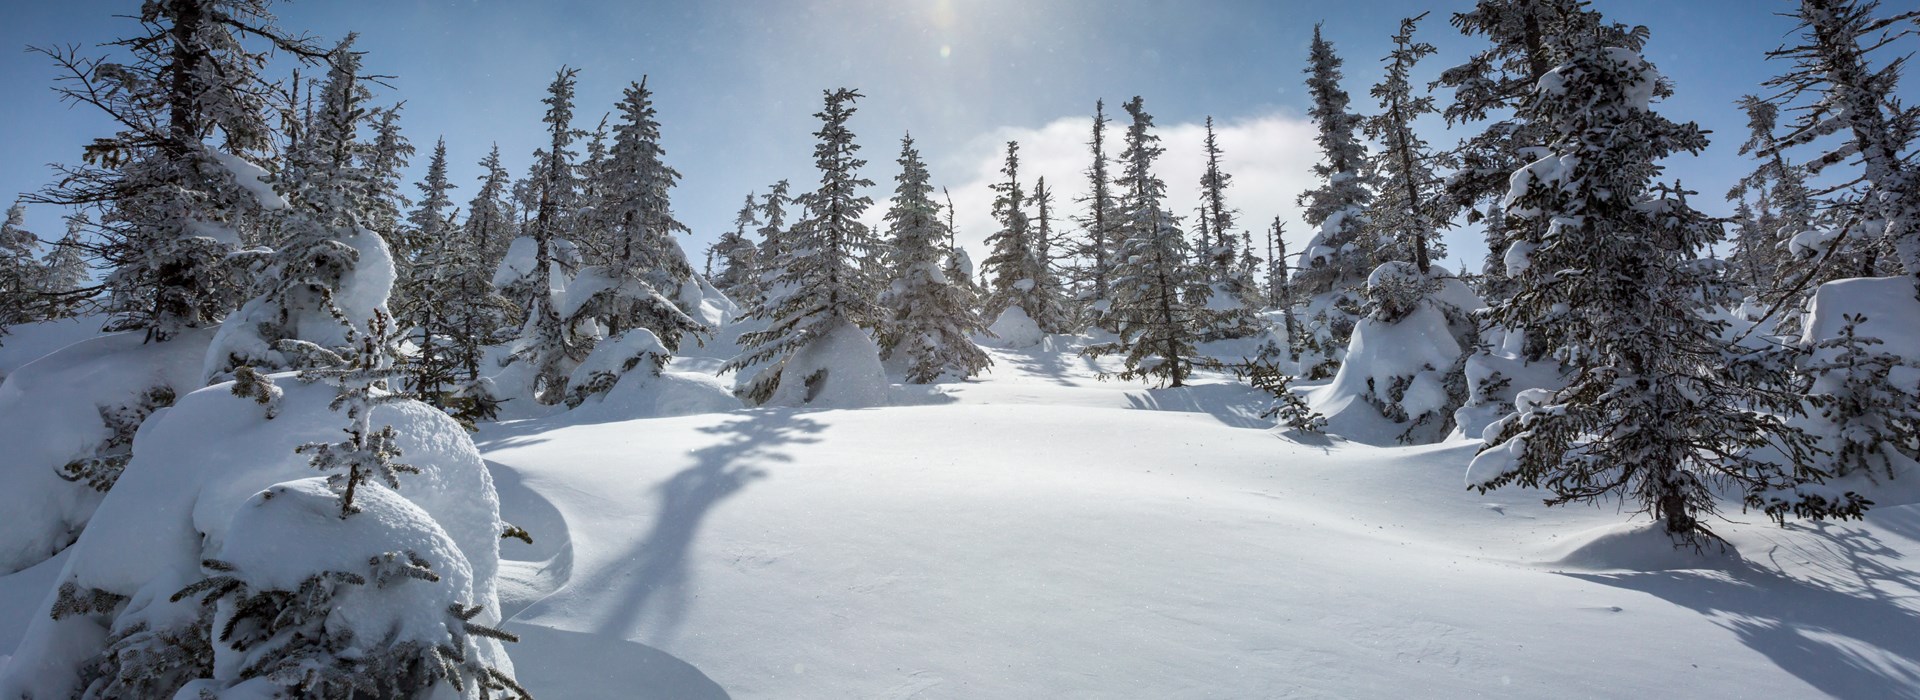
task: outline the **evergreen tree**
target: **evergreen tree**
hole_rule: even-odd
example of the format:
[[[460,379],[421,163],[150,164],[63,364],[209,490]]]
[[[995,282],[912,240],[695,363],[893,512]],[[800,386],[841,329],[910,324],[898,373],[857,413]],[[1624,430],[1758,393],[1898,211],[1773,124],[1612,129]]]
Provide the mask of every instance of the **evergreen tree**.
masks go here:
[[[67,232],[53,247],[42,262],[41,278],[38,287],[46,318],[63,318],[74,314],[78,306],[94,293],[97,287],[93,282],[90,268],[86,259],[84,237],[89,221],[84,213],[69,216]]]
[[[881,244],[876,235],[859,220],[872,199],[858,195],[858,188],[873,185],[856,172],[866,163],[855,155],[859,149],[847,124],[860,93],[844,88],[824,92],[824,109],[814,115],[823,121],[813,154],[820,174],[819,188],[798,199],[807,215],[784,234],[769,237],[780,265],[766,299],[748,314],[748,318],[766,320],[768,328],[741,336],[745,351],[722,367],[733,372],[759,367],[753,376],[744,378],[736,393],[754,404],[767,402],[785,382],[782,377],[795,357],[814,343],[833,340],[839,334],[874,328],[884,315],[877,298],[883,281],[882,272],[871,255]],[[826,368],[796,367],[806,375],[792,379],[806,382],[810,391],[830,380]],[[778,231],[779,209],[769,206],[764,230]],[[768,198],[777,203],[785,190],[783,181]]]
[[[88,145],[83,166],[59,166],[59,181],[33,199],[98,212],[94,251],[109,270],[105,281],[111,330],[144,330],[152,340],[165,340],[184,330],[216,323],[238,302],[241,283],[225,260],[260,223],[260,201],[238,182],[234,168],[253,169],[247,159],[264,157],[275,140],[266,109],[275,88],[258,72],[273,51],[286,52],[308,61],[324,57],[325,52],[275,26],[268,0],[177,0],[143,3],[137,16],[139,34],[106,44],[120,55],[104,58],[86,58],[73,49],[35,48],[56,62],[65,74],[57,90],[68,102],[93,106],[115,123],[119,130]]]
[[[0,339],[5,336],[7,327],[35,320],[32,310],[39,304],[39,276],[36,261],[36,251],[40,245],[37,236],[24,228],[25,206],[17,202],[8,209],[4,223],[0,225]]]
[[[1308,299],[1312,336],[1304,340],[1314,362],[1305,372],[1310,379],[1331,376],[1359,315],[1361,302],[1358,292],[1370,271],[1378,243],[1367,236],[1371,228],[1365,221],[1365,210],[1370,198],[1365,150],[1356,136],[1362,117],[1347,110],[1351,99],[1340,83],[1342,61],[1317,27],[1311,44],[1307,83],[1314,106],[1309,113],[1316,125],[1323,160],[1313,170],[1326,183],[1300,196],[1307,223],[1320,228],[1303,252],[1301,268],[1295,278],[1296,289]]]
[[[407,234],[417,252],[407,264],[410,272],[401,279],[409,288],[399,304],[399,320],[414,331],[417,354],[410,359],[409,388],[420,399],[439,408],[447,406],[447,388],[454,380],[455,360],[445,349],[454,341],[442,333],[452,300],[448,295],[452,292],[450,256],[454,246],[462,243],[453,240],[452,201],[449,194],[454,187],[448,180],[445,141],[440,139],[433,149],[424,179],[415,185],[420,194],[419,204],[407,216]]]
[[[361,130],[381,113],[364,105],[372,97],[361,74],[361,54],[353,50],[351,34],[332,51],[329,73],[320,97],[321,103],[299,152],[289,157],[290,167],[276,178],[275,187],[289,205],[275,210],[277,246],[252,258],[257,260],[253,299],[226,320],[208,353],[206,372],[212,380],[243,364],[260,370],[293,368],[294,360],[277,347],[280,340],[301,340],[332,348],[351,346],[363,330],[351,320],[383,312],[394,266],[384,239],[365,225],[379,205],[378,171],[368,166],[375,147],[361,139]],[[377,298],[364,290],[381,286]]]
[[[568,295],[567,326],[578,326],[590,319],[606,327],[610,339],[635,328],[648,329],[670,352],[678,349],[683,335],[708,330],[669,299],[694,273],[673,234],[689,230],[671,212],[671,190],[681,175],[663,162],[664,151],[651,95],[644,80],[628,85],[618,106],[619,118],[612,147],[601,171],[599,217],[610,229],[602,236],[608,245],[604,265],[582,269]]]
[[[903,138],[895,193],[888,214],[892,280],[881,301],[889,314],[878,335],[882,357],[905,356],[907,367],[906,380],[910,383],[932,383],[944,377],[965,379],[990,366],[991,360],[970,338],[986,331],[984,322],[974,310],[972,292],[955,282],[946,270],[950,232],[940,218],[940,205],[933,201],[929,174],[910,136]]]
[[[759,236],[757,278],[762,303],[767,295],[775,293],[778,279],[783,273],[788,263],[787,256],[789,249],[787,241],[786,208],[793,200],[789,197],[790,183],[783,179],[770,186],[768,194],[763,197],[759,212],[759,218],[763,223],[757,232]]]
[[[1119,205],[1113,194],[1105,147],[1105,129],[1110,120],[1104,116],[1104,101],[1097,101],[1089,145],[1092,160],[1085,173],[1088,180],[1088,192],[1078,201],[1087,208],[1077,221],[1085,235],[1076,252],[1082,263],[1074,281],[1082,290],[1082,302],[1091,313],[1093,322],[1111,331],[1111,326],[1103,321],[1111,296],[1112,269],[1116,263],[1115,254],[1120,245],[1121,217],[1116,209]]]
[[[1498,421],[1469,470],[1467,484],[1482,491],[1512,483],[1549,490],[1549,504],[1621,498],[1653,516],[1678,543],[1698,543],[1715,537],[1703,519],[1716,510],[1715,486],[1740,488],[1744,504],[1781,521],[1788,515],[1855,518],[1868,503],[1857,495],[1806,488],[1824,475],[1810,464],[1810,440],[1778,417],[1798,410],[1798,398],[1780,374],[1746,361],[1718,336],[1725,324],[1708,318],[1699,291],[1715,271],[1696,256],[1721,236],[1719,222],[1690,208],[1682,190],[1654,185],[1661,157],[1703,149],[1707,140],[1696,125],[1672,123],[1651,110],[1651,101],[1665,92],[1660,76],[1638,53],[1638,41],[1622,46],[1591,36],[1565,62],[1542,77],[1523,116],[1550,129],[1549,155],[1515,173],[1503,210],[1512,217],[1550,221],[1552,225],[1515,227],[1535,237],[1515,242],[1516,293],[1493,307],[1493,320],[1541,339],[1572,376],[1565,389],[1523,391],[1518,413]]]
[[[1792,70],[1765,83],[1780,92],[1776,100],[1804,107],[1772,151],[1809,143],[1833,133],[1844,133],[1846,138],[1805,162],[1810,175],[1818,176],[1830,166],[1855,160],[1862,165],[1860,179],[1866,186],[1857,206],[1860,231],[1877,231],[1878,239],[1857,243],[1885,252],[1890,260],[1874,265],[1875,252],[1865,252],[1869,269],[1899,270],[1920,280],[1920,166],[1916,166],[1913,145],[1920,116],[1920,106],[1905,106],[1895,98],[1904,57],[1888,61],[1876,69],[1870,62],[1871,54],[1913,31],[1899,26],[1915,17],[1911,12],[1876,18],[1877,0],[1802,0],[1794,12],[1803,43],[1769,52],[1769,58],[1793,61]]]
[[[1364,121],[1365,132],[1383,146],[1373,160],[1372,170],[1377,174],[1378,190],[1368,209],[1367,222],[1384,245],[1381,258],[1411,262],[1423,276],[1430,272],[1432,258],[1445,255],[1435,231],[1443,222],[1436,207],[1442,182],[1434,169],[1452,164],[1441,154],[1437,153],[1414,131],[1414,122],[1422,116],[1439,112],[1431,95],[1413,96],[1410,73],[1420,59],[1435,52],[1433,45],[1414,41],[1413,34],[1424,14],[1403,20],[1393,40],[1395,48],[1386,60],[1388,67],[1385,78],[1369,93],[1379,101],[1381,113]]]
[[[496,143],[479,165],[484,172],[479,178],[481,184],[466,208],[468,216],[463,224],[468,244],[490,266],[503,258],[514,235],[515,217],[511,197],[511,179],[501,162],[499,149]]]
[[[1002,228],[986,239],[993,252],[983,262],[983,271],[991,276],[983,316],[998,319],[1016,307],[1044,333],[1070,332],[1062,300],[1058,298],[1057,287],[1048,283],[1051,277],[1041,253],[1038,235],[1026,210],[1026,193],[1018,178],[1018,142],[1008,142],[1007,153],[1001,172],[1007,180],[991,186],[998,195],[994,202],[993,215]]]
[[[1447,182],[1444,220],[1464,212],[1467,223],[1484,225],[1488,251],[1481,286],[1492,300],[1503,299],[1511,293],[1503,257],[1512,238],[1523,234],[1509,232],[1507,226],[1528,224],[1500,214],[1500,200],[1508,192],[1508,175],[1535,158],[1532,150],[1550,138],[1544,126],[1526,119],[1523,107],[1538,80],[1566,58],[1568,41],[1603,31],[1622,39],[1632,31],[1618,25],[1606,25],[1585,0],[1476,0],[1473,10],[1453,15],[1450,22],[1465,36],[1484,36],[1490,45],[1461,64],[1445,70],[1435,84],[1455,90],[1454,100],[1443,111],[1449,126],[1484,121],[1483,130],[1467,138],[1459,148],[1461,168]]]
[[[1137,96],[1124,105],[1131,119],[1121,159],[1123,170],[1120,180],[1124,238],[1114,271],[1113,304],[1109,311],[1120,336],[1116,341],[1087,347],[1082,353],[1090,357],[1122,354],[1125,369],[1115,375],[1122,379],[1156,377],[1173,387],[1183,386],[1192,369],[1196,341],[1208,324],[1203,310],[1194,307],[1183,293],[1200,274],[1193,269],[1191,249],[1174,216],[1165,207],[1166,184],[1153,173],[1153,163],[1164,151],[1158,136],[1151,133],[1152,117],[1144,111],[1144,101]]]
[[[542,121],[548,125],[549,147],[535,153],[539,162],[535,216],[529,227],[534,249],[531,292],[528,296],[526,317],[515,350],[509,357],[509,363],[529,363],[531,370],[531,387],[535,401],[547,405],[559,404],[565,397],[568,376],[590,349],[588,340],[580,337],[575,326],[562,317],[549,290],[554,288],[555,261],[558,250],[571,232],[573,206],[578,199],[572,147],[579,133],[572,125],[574,92],[578,69],[561,67],[542,102],[548,106]]]
[[[1778,105],[1749,95],[1739,102],[1749,118],[1750,138],[1742,145],[1739,153],[1757,158],[1756,168],[1729,190],[1727,200],[1736,203],[1735,236],[1728,260],[1729,278],[1752,295],[1784,310],[1779,328],[1785,335],[1796,332],[1809,285],[1822,283],[1860,271],[1866,265],[1857,247],[1835,252],[1841,260],[1814,259],[1816,274],[1804,275],[1792,261],[1791,243],[1797,235],[1833,225],[1820,212],[1806,181],[1805,169],[1787,160],[1775,137],[1779,111]],[[1822,255],[1823,251],[1807,250],[1807,256]],[[1788,278],[1807,278],[1798,284]]]
[[[1236,211],[1228,206],[1225,193],[1231,182],[1231,176],[1221,168],[1221,151],[1210,115],[1205,121],[1205,138],[1203,149],[1207,160],[1200,182],[1202,207],[1201,224],[1203,235],[1203,284],[1194,303],[1213,311],[1211,325],[1205,333],[1205,339],[1245,338],[1262,331],[1255,311],[1259,304],[1258,287],[1250,268],[1243,264],[1242,255],[1250,257],[1250,252],[1240,252],[1233,236]]]
[[[736,216],[736,229],[722,234],[710,250],[710,254],[721,257],[722,270],[712,278],[715,286],[742,307],[749,308],[758,303],[761,297],[758,274],[760,264],[758,247],[746,236],[749,230],[757,229],[760,223],[758,217],[760,207],[754,194],[749,193]]]

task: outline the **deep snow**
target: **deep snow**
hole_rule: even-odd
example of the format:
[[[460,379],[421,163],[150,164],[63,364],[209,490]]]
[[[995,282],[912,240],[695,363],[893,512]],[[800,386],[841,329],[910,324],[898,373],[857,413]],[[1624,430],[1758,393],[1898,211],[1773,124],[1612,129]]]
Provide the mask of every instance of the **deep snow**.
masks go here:
[[[1203,373],[1181,390],[1093,380],[1098,368],[1062,337],[1032,349],[994,350],[990,373],[966,384],[890,387],[887,407],[840,410],[766,408],[629,420],[608,410],[488,425],[475,437],[500,493],[502,517],[532,532],[536,544],[504,542],[500,595],[519,679],[541,698],[1486,697],[1920,697],[1920,576],[1904,553],[1920,550],[1920,506],[1880,506],[1866,523],[1769,526],[1757,515],[1714,526],[1738,546],[1736,556],[1678,554],[1612,508],[1544,508],[1534,491],[1466,492],[1462,475],[1477,441],[1402,448],[1279,436],[1259,416],[1270,400],[1221,376]],[[65,555],[0,581],[0,657],[10,653]],[[689,372],[718,362],[694,356],[674,363]]]

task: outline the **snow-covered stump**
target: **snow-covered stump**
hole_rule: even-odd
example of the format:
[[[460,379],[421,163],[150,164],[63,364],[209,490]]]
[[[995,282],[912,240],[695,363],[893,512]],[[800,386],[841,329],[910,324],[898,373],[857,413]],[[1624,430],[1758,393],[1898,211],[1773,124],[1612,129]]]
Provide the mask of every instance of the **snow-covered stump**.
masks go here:
[[[1380,265],[1368,279],[1368,294],[1373,311],[1355,326],[1342,364],[1332,382],[1315,393],[1313,408],[1327,416],[1330,432],[1361,442],[1429,443],[1442,439],[1453,429],[1454,413],[1464,402],[1468,391],[1460,363],[1474,328],[1466,315],[1482,303],[1463,283],[1436,267],[1432,275],[1420,273],[1411,262],[1391,262]]]
[[[196,688],[229,688],[227,697],[266,697],[246,692],[289,683],[309,669],[324,677],[413,684],[440,671],[422,666],[419,676],[401,679],[379,661],[401,661],[441,645],[459,652],[458,669],[494,668],[510,678],[512,667],[499,643],[482,630],[498,624],[496,584],[502,523],[491,478],[467,434],[453,419],[423,403],[405,399],[371,408],[370,423],[393,426],[395,445],[414,469],[396,492],[373,482],[362,483],[355,501],[362,511],[342,520],[338,501],[296,447],[339,440],[342,415],[330,409],[336,389],[276,375],[282,393],[275,418],[225,384],[197,390],[151,418],[135,440],[134,457],[70,553],[55,590],[29,628],[16,656],[0,672],[0,697],[65,698],[90,687],[94,697],[170,697],[189,682]],[[291,618],[245,617],[248,611],[286,611]],[[458,697],[480,697],[478,684],[468,681]],[[316,595],[332,601],[328,607],[313,607]],[[373,695],[392,695],[391,688],[375,687]],[[237,614],[248,621],[226,629]]]

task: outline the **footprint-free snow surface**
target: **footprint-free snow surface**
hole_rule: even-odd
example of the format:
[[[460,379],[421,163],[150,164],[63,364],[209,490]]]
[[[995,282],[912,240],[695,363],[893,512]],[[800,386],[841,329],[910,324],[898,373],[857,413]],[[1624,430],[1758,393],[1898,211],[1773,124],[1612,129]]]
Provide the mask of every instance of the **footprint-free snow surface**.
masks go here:
[[[540,698],[1140,698],[1769,697],[1920,698],[1920,603],[1915,598],[1920,509],[1885,506],[1864,523],[1772,525],[1729,506],[1731,522],[1715,524],[1738,553],[1680,553],[1614,508],[1543,508],[1539,493],[1516,489],[1481,495],[1463,489],[1463,469],[1477,442],[1394,449],[1280,435],[1259,417],[1267,401],[1225,377],[1204,376],[1191,388],[1159,389],[1095,379],[1097,367],[1052,344],[997,353],[991,374],[963,384],[894,388],[890,407],[855,410],[760,410],[599,423],[564,416],[487,426],[476,438],[497,479],[506,518],[532,532],[536,544],[505,543],[503,595],[519,678]],[[0,579],[0,650],[11,650],[58,561]]]

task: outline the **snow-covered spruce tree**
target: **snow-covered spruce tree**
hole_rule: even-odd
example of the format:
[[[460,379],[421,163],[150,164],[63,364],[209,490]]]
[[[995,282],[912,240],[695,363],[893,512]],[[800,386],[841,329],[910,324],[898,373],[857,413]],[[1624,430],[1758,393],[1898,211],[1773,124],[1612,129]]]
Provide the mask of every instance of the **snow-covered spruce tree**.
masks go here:
[[[468,243],[488,265],[497,264],[504,255],[514,235],[515,215],[512,203],[510,177],[501,162],[499,149],[496,143],[479,164],[484,173],[479,177],[480,185],[466,207],[467,217],[463,225]]]
[[[275,177],[275,187],[284,201],[273,202],[277,247],[250,253],[256,269],[252,299],[224,321],[208,352],[204,370],[210,380],[223,377],[235,367],[246,365],[258,369],[285,369],[295,365],[278,347],[279,340],[299,339],[332,348],[346,348],[363,330],[352,322],[382,312],[396,274],[384,238],[364,225],[381,196],[375,181],[378,173],[367,165],[373,150],[358,134],[376,113],[364,105],[371,96],[360,73],[360,54],[352,50],[352,34],[332,52],[329,72],[314,119],[298,153],[289,157],[291,168]]]
[[[56,89],[67,102],[95,107],[119,128],[89,145],[82,165],[59,166],[59,181],[32,199],[97,212],[94,251],[109,271],[105,281],[111,330],[143,330],[154,340],[167,340],[183,330],[215,324],[239,302],[241,282],[224,258],[258,227],[259,204],[233,169],[255,170],[246,159],[263,157],[274,142],[266,107],[274,88],[259,72],[272,52],[285,52],[310,61],[326,53],[276,27],[267,0],[175,0],[144,3],[136,15],[140,33],[106,44],[115,54],[91,59],[70,48],[35,48],[56,62],[64,74]]]
[[[990,280],[982,316],[994,319],[993,332],[1017,347],[1039,343],[1044,335],[1070,331],[1065,306],[1040,248],[1038,234],[1026,210],[1026,192],[1019,180],[1018,143],[1009,141],[1001,172],[1007,179],[990,187],[997,193],[993,206],[993,215],[1001,228],[986,239],[992,253],[981,263]]]
[[[1891,59],[1876,67],[1869,61],[1872,54],[1914,31],[1901,25],[1911,24],[1916,15],[1910,12],[1876,18],[1877,0],[1802,0],[1793,14],[1800,22],[1801,43],[1769,52],[1769,58],[1793,61],[1791,71],[1764,83],[1778,91],[1777,100],[1803,108],[1773,150],[1807,144],[1831,134],[1843,133],[1847,136],[1804,163],[1814,177],[1834,165],[1851,161],[1862,164],[1860,179],[1866,187],[1856,208],[1861,230],[1875,233],[1864,243],[1888,254],[1876,269],[1903,272],[1920,280],[1920,170],[1913,147],[1920,106],[1906,106],[1895,98],[1903,58]]]
[[[677,292],[693,271],[672,234],[688,230],[671,213],[670,193],[680,174],[662,161],[664,154],[650,93],[643,79],[624,90],[612,147],[598,174],[598,220],[608,229],[598,236],[604,241],[604,264],[582,269],[569,286],[566,305],[560,312],[570,328],[596,323],[606,329],[607,352],[621,357],[576,371],[569,380],[566,401],[572,407],[613,387],[624,373],[638,368],[656,376],[687,334],[708,332],[661,291]],[[630,345],[638,350],[615,350]]]
[[[1123,239],[1114,271],[1112,306],[1108,309],[1118,336],[1117,341],[1088,346],[1082,353],[1090,357],[1118,354],[1123,356],[1124,370],[1114,375],[1124,380],[1156,378],[1173,388],[1183,386],[1191,371],[1196,352],[1194,344],[1209,325],[1206,311],[1193,305],[1184,293],[1202,273],[1194,268],[1190,245],[1165,206],[1166,184],[1152,172],[1154,161],[1165,152],[1158,136],[1151,133],[1152,117],[1145,112],[1143,100],[1137,96],[1124,105],[1132,120],[1126,134],[1126,147],[1120,157],[1123,171],[1119,179]]]
[[[845,406],[872,405],[885,401],[886,382],[876,347],[865,329],[875,327],[885,315],[878,302],[884,273],[874,255],[882,242],[860,219],[872,200],[857,193],[859,188],[873,185],[856,172],[865,164],[847,124],[860,93],[844,88],[826,91],[814,155],[820,177],[818,189],[797,199],[807,215],[777,239],[775,276],[765,299],[746,316],[767,322],[767,328],[741,335],[744,352],[723,365],[723,370],[753,373],[741,378],[735,393],[753,404],[799,405],[818,404]],[[775,226],[776,217],[767,216],[768,226]]]
[[[1750,95],[1739,102],[1749,118],[1750,138],[1741,145],[1740,154],[1754,156],[1757,166],[1728,191],[1727,200],[1736,203],[1735,238],[1728,259],[1729,277],[1759,303],[1780,306],[1782,317],[1777,325],[1786,335],[1795,334],[1810,287],[1860,270],[1860,261],[1819,260],[1830,255],[1819,246],[1805,246],[1811,240],[1803,236],[1801,246],[1793,246],[1794,239],[1818,229],[1830,229],[1832,222],[1825,222],[1806,180],[1805,169],[1787,160],[1776,139],[1779,105]],[[1818,272],[1809,276],[1789,262],[1815,263]],[[1850,249],[1842,256],[1859,253],[1856,247]],[[1806,276],[1805,283],[1795,283]]]
[[[1081,291],[1080,304],[1085,307],[1093,325],[1112,330],[1112,326],[1104,321],[1106,308],[1110,305],[1112,270],[1116,262],[1115,256],[1120,244],[1122,219],[1114,193],[1105,146],[1105,129],[1110,120],[1104,116],[1104,101],[1097,101],[1089,143],[1091,161],[1085,173],[1088,181],[1087,193],[1077,201],[1085,207],[1085,211],[1077,220],[1084,237],[1079,241],[1075,253],[1081,264],[1075,269],[1074,283]]]
[[[1412,38],[1421,16],[1401,20],[1398,32],[1393,37],[1394,49],[1385,60],[1387,74],[1369,93],[1379,101],[1380,113],[1363,121],[1365,133],[1381,145],[1381,150],[1370,160],[1378,188],[1367,210],[1367,223],[1383,246],[1378,254],[1382,259],[1411,262],[1424,275],[1430,271],[1432,259],[1445,256],[1435,231],[1444,221],[1438,209],[1442,182],[1435,169],[1452,165],[1447,154],[1437,152],[1415,131],[1414,123],[1424,115],[1439,113],[1432,95],[1414,95],[1410,75],[1418,60],[1435,52],[1433,45]]]
[[[17,201],[8,209],[4,223],[0,223],[0,338],[5,338],[7,327],[35,320],[33,309],[39,305],[39,268],[36,261],[36,252],[40,244],[38,237],[24,227],[25,206]]]
[[[1307,85],[1314,105],[1309,114],[1315,122],[1323,160],[1313,168],[1324,184],[1299,196],[1308,224],[1319,228],[1303,253],[1295,285],[1305,304],[1307,335],[1302,339],[1303,373],[1310,378],[1329,377],[1336,369],[1363,303],[1358,292],[1372,268],[1377,242],[1369,239],[1364,210],[1371,197],[1367,182],[1365,151],[1357,136],[1362,117],[1347,110],[1351,99],[1340,83],[1342,62],[1316,26],[1311,46]]]
[[[1631,45],[1610,45],[1594,38],[1540,80],[1524,116],[1550,129],[1549,154],[1516,173],[1503,208],[1507,215],[1546,223],[1514,229],[1539,232],[1507,255],[1523,270],[1513,297],[1493,305],[1493,320],[1539,338],[1572,374],[1564,389],[1523,391],[1513,414],[1487,428],[1487,445],[1467,469],[1467,486],[1483,491],[1510,484],[1547,489],[1549,505],[1619,498],[1652,516],[1677,543],[1697,545],[1716,538],[1703,519],[1717,511],[1716,485],[1740,490],[1744,505],[1773,517],[1856,517],[1869,504],[1857,494],[1819,488],[1822,472],[1810,465],[1810,438],[1786,426],[1780,415],[1797,410],[1798,400],[1782,377],[1750,363],[1718,337],[1723,323],[1707,319],[1698,290],[1718,270],[1696,256],[1721,237],[1719,222],[1690,208],[1683,192],[1653,185],[1662,156],[1700,150],[1707,142],[1696,124],[1677,124],[1651,111],[1651,100],[1667,91],[1659,75]]]
[[[564,401],[570,372],[590,351],[590,340],[581,336],[579,329],[560,314],[553,297],[556,253],[571,233],[577,190],[572,145],[579,133],[572,125],[574,92],[578,70],[562,67],[548,89],[548,96],[541,101],[548,106],[542,121],[548,125],[549,146],[536,153],[541,163],[534,218],[530,223],[530,236],[533,249],[528,274],[532,281],[526,302],[527,316],[508,362],[528,364],[529,388],[535,401],[548,406]]]
[[[1492,299],[1503,299],[1511,293],[1503,257],[1512,236],[1506,227],[1527,222],[1510,219],[1500,212],[1499,203],[1508,190],[1508,176],[1534,158],[1527,154],[1549,139],[1544,127],[1527,119],[1521,109],[1539,78],[1564,61],[1568,40],[1602,31],[1625,33],[1631,31],[1617,25],[1605,25],[1585,0],[1477,0],[1472,10],[1452,15],[1451,24],[1467,37],[1484,36],[1489,45],[1462,64],[1444,70],[1435,84],[1456,91],[1444,112],[1448,125],[1483,124],[1480,131],[1467,137],[1459,147],[1460,167],[1447,181],[1447,221],[1464,212],[1467,224],[1483,224],[1489,252],[1483,266],[1481,290]]]
[[[1290,360],[1298,362],[1301,330],[1296,313],[1296,295],[1285,237],[1285,224],[1277,215],[1268,230],[1269,258],[1268,262],[1267,291],[1269,307],[1280,310],[1288,344],[1287,352]]]
[[[748,231],[757,229],[760,223],[758,217],[759,205],[754,194],[749,193],[736,216],[736,229],[722,234],[711,249],[711,254],[719,256],[722,270],[713,277],[714,284],[731,299],[748,308],[758,303],[761,295],[758,284],[759,248],[747,237]]]
[[[887,215],[891,280],[881,299],[887,315],[877,336],[883,359],[902,355],[907,363],[906,382],[920,384],[971,377],[990,365],[992,361],[970,338],[985,331],[985,323],[974,310],[972,292],[951,280],[944,265],[950,233],[940,217],[940,205],[934,202],[928,172],[910,136],[904,137],[898,162],[902,169]]]
[[[945,260],[942,269],[948,282],[963,291],[970,309],[978,310],[986,295],[984,290],[976,280],[976,269],[971,256],[965,249],[957,244],[956,210],[950,192],[943,187],[942,192],[945,202],[945,228],[947,237],[944,243]]]
[[[414,253],[405,263],[408,272],[400,277],[400,287],[405,293],[398,301],[397,318],[413,339],[417,351],[407,361],[409,390],[418,398],[438,408],[446,408],[450,386],[454,384],[457,361],[448,350],[455,340],[444,334],[446,317],[453,302],[450,258],[455,247],[465,243],[455,239],[457,229],[452,220],[450,191],[455,187],[447,179],[445,139],[440,139],[433,149],[423,181],[416,184],[421,199],[407,217],[405,236]]]
[[[1227,205],[1226,190],[1231,183],[1231,175],[1221,167],[1222,150],[1219,146],[1212,119],[1209,115],[1205,121],[1205,137],[1203,148],[1207,161],[1200,180],[1202,211],[1200,221],[1204,242],[1204,283],[1199,289],[1203,296],[1193,302],[1213,312],[1211,324],[1204,334],[1206,340],[1249,337],[1263,330],[1255,313],[1259,305],[1258,284],[1241,263],[1239,247],[1233,236],[1236,211]]]
[[[91,223],[83,212],[68,216],[66,233],[55,242],[42,261],[38,286],[42,316],[51,319],[63,318],[73,315],[98,288],[93,281],[86,255],[86,231]]]
[[[1813,343],[1806,373],[1814,379],[1810,397],[1815,409],[1811,422],[1826,440],[1836,477],[1862,473],[1870,479],[1891,479],[1920,461],[1920,395],[1897,383],[1893,375],[1909,363],[1901,356],[1880,350],[1881,339],[1859,335],[1859,327],[1868,320],[1863,314],[1847,314],[1840,331]]]

